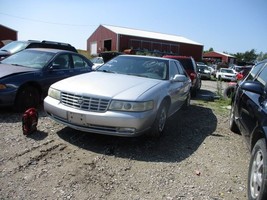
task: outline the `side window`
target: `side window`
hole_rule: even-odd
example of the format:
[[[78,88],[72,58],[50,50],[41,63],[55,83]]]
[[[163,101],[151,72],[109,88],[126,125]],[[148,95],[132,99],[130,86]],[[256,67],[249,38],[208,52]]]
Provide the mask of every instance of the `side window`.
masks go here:
[[[176,74],[180,74],[179,73],[177,66],[174,61],[172,61],[170,62],[169,73],[169,78],[170,80],[173,79]]]
[[[267,66],[265,66],[262,71],[261,71],[259,75],[256,79],[256,81],[260,82],[263,86],[266,86],[267,78]]]
[[[187,75],[184,69],[179,62],[175,62],[176,65],[178,69],[179,73],[179,74],[187,76]]]
[[[86,61],[81,57],[77,55],[72,55],[73,60],[74,68],[81,68],[88,67],[88,65]]]
[[[265,63],[261,63],[261,64],[256,65],[252,68],[250,73],[248,75],[246,79],[247,80],[254,80],[255,77],[259,71],[263,66]]]
[[[56,69],[66,69],[70,68],[70,60],[68,54],[60,54],[62,55],[58,55],[54,61],[53,64],[53,68]]]

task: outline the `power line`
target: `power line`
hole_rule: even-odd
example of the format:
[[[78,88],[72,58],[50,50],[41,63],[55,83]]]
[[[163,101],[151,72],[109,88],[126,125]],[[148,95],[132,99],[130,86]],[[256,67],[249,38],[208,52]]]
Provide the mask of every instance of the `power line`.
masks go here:
[[[33,19],[29,18],[21,17],[8,14],[0,12],[1,15],[5,15],[11,17],[23,20],[31,21],[36,22],[50,24],[64,26],[74,26],[79,27],[77,26],[83,27],[96,26],[98,25],[87,25],[71,24],[62,23],[52,22],[46,21]]]

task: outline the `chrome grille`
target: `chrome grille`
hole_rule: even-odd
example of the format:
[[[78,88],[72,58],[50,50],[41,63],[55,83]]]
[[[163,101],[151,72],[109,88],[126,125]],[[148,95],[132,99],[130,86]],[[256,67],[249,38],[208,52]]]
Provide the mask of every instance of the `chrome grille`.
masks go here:
[[[63,92],[61,95],[61,103],[67,106],[68,106],[79,109],[84,110],[98,112],[102,112],[106,111],[109,104],[109,99],[104,99],[92,97],[90,97],[78,95]]]

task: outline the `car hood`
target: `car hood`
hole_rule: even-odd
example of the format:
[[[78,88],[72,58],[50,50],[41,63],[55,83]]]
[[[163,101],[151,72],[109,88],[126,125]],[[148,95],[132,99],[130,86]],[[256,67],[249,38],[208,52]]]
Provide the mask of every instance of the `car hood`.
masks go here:
[[[0,64],[0,78],[1,78],[14,74],[15,74],[26,72],[35,71],[38,69],[35,69],[27,67],[18,66],[6,64]]]
[[[72,77],[62,80],[52,85],[53,88],[58,89],[62,91],[82,95],[97,96],[101,97],[121,99],[136,100],[138,97],[151,88],[163,82],[162,80],[159,80],[141,77],[119,74],[114,74],[102,72],[91,72],[88,73]]]

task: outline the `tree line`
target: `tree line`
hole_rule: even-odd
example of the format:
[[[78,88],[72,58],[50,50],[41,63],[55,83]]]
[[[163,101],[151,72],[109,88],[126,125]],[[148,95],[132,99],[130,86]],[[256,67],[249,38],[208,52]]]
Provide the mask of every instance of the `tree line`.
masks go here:
[[[265,53],[261,52],[257,54],[255,49],[252,49],[252,50],[244,52],[245,53],[241,53],[239,52],[235,54],[228,53],[226,52],[222,52],[230,55],[231,55],[235,57],[236,57],[236,62],[238,63],[242,63],[253,64],[257,62],[261,61],[265,59],[267,59],[267,53]],[[211,48],[207,51],[203,51],[205,52],[209,52],[214,51],[213,48]]]

